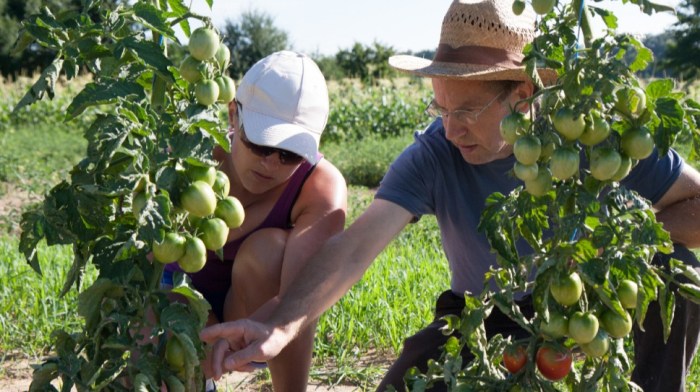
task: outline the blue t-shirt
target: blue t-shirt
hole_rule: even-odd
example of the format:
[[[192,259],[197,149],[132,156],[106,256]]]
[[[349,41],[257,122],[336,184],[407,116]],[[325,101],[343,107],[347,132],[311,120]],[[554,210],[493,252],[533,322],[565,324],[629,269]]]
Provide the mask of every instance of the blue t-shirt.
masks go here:
[[[491,266],[496,266],[496,255],[491,250],[487,237],[477,229],[487,197],[496,192],[507,194],[523,183],[510,173],[515,162],[514,155],[479,166],[465,162],[458,149],[446,139],[442,123],[439,118],[424,131],[416,133],[414,143],[401,153],[391,165],[380,185],[375,197],[395,203],[410,212],[417,219],[426,214],[435,214],[440,230],[442,243],[451,271],[451,290],[460,296],[466,292],[477,294],[483,289],[484,275]],[[656,152],[636,166],[621,184],[653,202],[657,203],[682,172],[683,160],[675,151],[671,150],[658,161]]]

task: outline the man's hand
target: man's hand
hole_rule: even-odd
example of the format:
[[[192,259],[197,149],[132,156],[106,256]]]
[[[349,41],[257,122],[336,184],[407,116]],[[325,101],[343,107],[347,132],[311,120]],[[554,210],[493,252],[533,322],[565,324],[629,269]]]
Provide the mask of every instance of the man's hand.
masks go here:
[[[246,319],[222,323],[204,328],[200,333],[200,338],[205,342],[213,345],[211,354],[211,368],[214,378],[218,380],[224,372],[239,371],[252,371],[258,368],[249,362],[264,362],[275,357],[291,340],[278,330],[274,330],[265,324]]]

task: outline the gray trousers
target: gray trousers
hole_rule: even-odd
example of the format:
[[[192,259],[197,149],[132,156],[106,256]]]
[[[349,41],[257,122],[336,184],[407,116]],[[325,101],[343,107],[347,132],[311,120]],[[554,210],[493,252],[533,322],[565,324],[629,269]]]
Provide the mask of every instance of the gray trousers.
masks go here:
[[[700,306],[676,295],[676,305],[671,333],[667,344],[663,340],[663,331],[657,302],[651,303],[644,322],[645,332],[641,332],[635,324],[634,336],[635,348],[635,367],[631,379],[646,392],[662,392],[685,391],[685,379],[698,345],[698,338],[700,334]],[[465,300],[448,290],[440,295],[436,302],[435,317],[431,324],[405,340],[403,349],[398,359],[394,362],[377,388],[377,392],[384,392],[391,384],[399,391],[407,390],[403,378],[409,368],[416,366],[425,374],[429,358],[438,360],[442,352],[441,346],[445,344],[447,337],[439,330],[445,324],[440,318],[449,314],[461,315]],[[488,337],[499,334],[517,339],[527,337],[527,333],[495,307],[490,316],[484,321]],[[653,262],[658,265],[667,264],[670,257],[681,260],[700,271],[700,263],[691,251],[676,245],[673,255],[657,255]],[[530,298],[528,297],[518,303],[526,317],[531,317],[534,313]],[[430,391],[435,392],[448,390],[444,384],[433,387]],[[466,361],[472,360],[473,356],[468,350],[462,353]]]

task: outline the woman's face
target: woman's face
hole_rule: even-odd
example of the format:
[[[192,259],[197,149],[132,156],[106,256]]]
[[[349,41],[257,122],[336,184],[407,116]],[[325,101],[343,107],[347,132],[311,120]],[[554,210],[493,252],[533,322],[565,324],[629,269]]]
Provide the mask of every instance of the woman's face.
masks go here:
[[[275,153],[265,156],[258,155],[252,150],[246,146],[242,139],[242,133],[239,127],[238,111],[238,107],[235,100],[229,104],[229,129],[233,129],[234,134],[231,151],[234,169],[244,188],[249,192],[255,194],[262,194],[272,190],[285,183],[286,183],[300,164],[283,164],[280,160],[279,154]]]

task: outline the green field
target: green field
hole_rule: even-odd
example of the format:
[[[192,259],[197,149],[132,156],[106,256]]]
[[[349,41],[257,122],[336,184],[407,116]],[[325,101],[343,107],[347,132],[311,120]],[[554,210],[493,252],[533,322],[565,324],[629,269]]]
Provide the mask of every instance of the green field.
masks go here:
[[[41,200],[41,195],[69,174],[70,168],[82,158],[85,146],[81,125],[61,123],[62,110],[68,102],[68,93],[52,102],[35,104],[36,116],[28,111],[21,120],[12,120],[6,115],[18,97],[17,86],[1,85],[0,114],[0,160],[0,322],[0,361],[27,358],[37,361],[50,351],[50,334],[55,329],[79,329],[81,324],[75,312],[76,294],[74,290],[64,297],[58,297],[68,269],[73,261],[70,247],[42,247],[39,251],[42,277],[32,270],[17,250],[20,212],[30,204]],[[447,265],[442,251],[437,227],[434,218],[424,218],[404,231],[378,258],[361,281],[320,319],[318,329],[312,378],[325,384],[345,383],[369,390],[398,351],[403,338],[416,331],[431,318],[432,304],[437,294],[449,287]],[[404,129],[394,135],[373,135],[353,134],[358,129],[369,129],[378,122],[406,121],[398,110],[418,112],[428,92],[409,85],[402,89],[374,89],[361,95],[353,86],[351,91],[336,92],[333,102],[342,108],[336,113],[335,130],[346,132],[321,146],[327,158],[338,165],[351,183],[348,222],[352,222],[372,199],[373,188],[388,164],[411,140],[412,129]],[[700,371],[697,361],[687,382],[689,390],[700,388]],[[88,268],[84,288],[95,277],[94,271]],[[347,157],[347,151],[353,151],[352,159]],[[342,127],[342,120],[352,124]],[[385,107],[377,103],[388,102]]]

